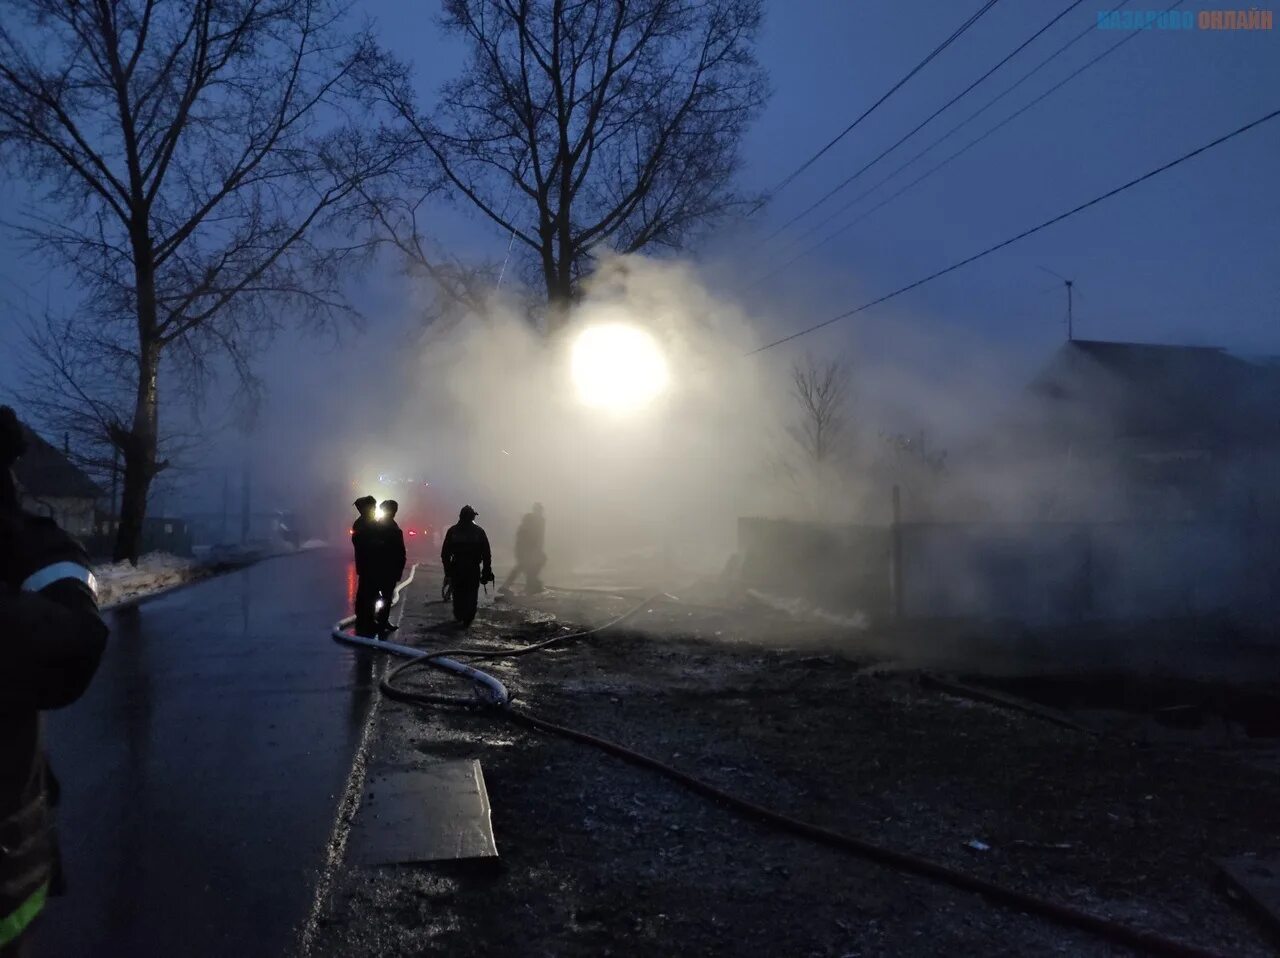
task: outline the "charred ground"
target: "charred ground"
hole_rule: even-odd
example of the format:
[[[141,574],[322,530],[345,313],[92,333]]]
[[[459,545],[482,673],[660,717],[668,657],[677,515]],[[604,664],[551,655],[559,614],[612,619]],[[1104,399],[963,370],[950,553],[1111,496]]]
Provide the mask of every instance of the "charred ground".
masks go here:
[[[1214,858],[1267,850],[1280,834],[1280,765],[1265,740],[1230,734],[1156,737],[1111,729],[1092,736],[1035,717],[939,692],[879,655],[860,653],[758,608],[744,613],[662,603],[620,628],[490,668],[517,693],[520,706],[544,718],[622,742],[744,797],[795,816],[1230,955],[1267,955],[1275,945],[1216,885]],[[492,801],[500,861],[343,870],[321,920],[315,954],[793,955],[1124,954],[1098,939],[747,821],[655,775],[581,744],[525,731],[492,714],[420,709],[384,700],[372,748],[369,783],[397,769],[450,758],[480,758]],[[632,606],[634,598],[554,593],[482,614],[468,644],[517,644],[582,624],[597,625]],[[437,587],[429,579],[411,593],[400,636],[424,647],[456,645],[442,606],[423,602]],[[456,692],[441,676],[425,674],[422,687]],[[530,623],[530,610],[557,615],[554,622]]]

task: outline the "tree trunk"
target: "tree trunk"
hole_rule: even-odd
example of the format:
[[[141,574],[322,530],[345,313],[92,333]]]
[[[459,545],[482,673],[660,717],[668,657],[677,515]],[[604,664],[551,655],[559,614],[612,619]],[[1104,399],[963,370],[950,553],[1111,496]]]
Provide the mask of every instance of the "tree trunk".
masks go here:
[[[563,241],[554,285],[549,291],[549,332],[553,335],[562,331],[568,327],[574,292],[572,278],[572,252],[566,251]]]
[[[140,551],[150,485],[156,473],[156,461],[158,446],[158,375],[160,351],[158,344],[152,343],[143,347],[140,354],[138,387],[133,421],[123,446],[124,471],[120,518],[113,554],[113,561],[127,560],[136,565]]]
[[[543,247],[541,256],[548,303],[547,326],[547,335],[550,340],[567,327],[572,295],[571,272],[556,256],[552,237],[544,230],[542,236]]]
[[[571,291],[556,284],[548,289],[548,311],[547,328],[548,338],[552,338],[568,327],[571,303]]]
[[[125,464],[120,519],[113,555],[114,561],[127,560],[136,565],[140,551],[150,485],[157,471],[158,435],[158,377],[162,343],[159,338],[152,241],[148,231],[141,227],[131,237],[137,295],[138,357],[138,375],[134,415],[131,426],[122,443]]]

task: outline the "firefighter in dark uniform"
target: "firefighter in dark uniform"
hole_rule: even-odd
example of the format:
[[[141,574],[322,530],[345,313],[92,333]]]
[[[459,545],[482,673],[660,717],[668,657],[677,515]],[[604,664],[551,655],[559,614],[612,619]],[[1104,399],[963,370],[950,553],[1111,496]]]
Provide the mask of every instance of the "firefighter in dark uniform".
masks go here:
[[[442,545],[441,558],[445,576],[452,588],[453,617],[465,628],[469,626],[475,617],[480,586],[494,581],[490,545],[484,530],[473,522],[478,513],[467,504],[460,510],[459,521],[447,531]]]
[[[545,590],[539,575],[546,562],[545,545],[545,518],[542,503],[534,503],[531,511],[525,514],[517,530],[515,541],[515,550],[516,565],[504,581],[499,593],[508,593],[510,586],[522,572],[525,578],[525,590],[527,595],[539,594]]]
[[[386,500],[379,505],[383,517],[378,520],[378,539],[376,565],[377,597],[381,604],[377,607],[376,620],[377,635],[384,638],[398,628],[389,621],[396,586],[403,575],[407,560],[407,556],[403,533],[395,520],[399,504],[394,500]]]
[[[377,630],[375,614],[375,606],[378,594],[378,528],[375,516],[377,503],[375,497],[366,495],[358,499],[353,503],[360,514],[353,524],[351,533],[357,579],[357,587],[355,599],[355,634],[364,637],[374,637]]]
[[[96,586],[84,550],[51,520],[22,512],[10,468],[23,450],[23,434],[12,409],[0,406],[0,629],[0,823],[0,958],[16,958],[32,954],[31,927],[50,895],[61,893],[59,863],[53,828],[53,810],[57,788],[41,746],[40,711],[70,705],[84,692],[96,670],[106,642],[107,629],[97,613]]]

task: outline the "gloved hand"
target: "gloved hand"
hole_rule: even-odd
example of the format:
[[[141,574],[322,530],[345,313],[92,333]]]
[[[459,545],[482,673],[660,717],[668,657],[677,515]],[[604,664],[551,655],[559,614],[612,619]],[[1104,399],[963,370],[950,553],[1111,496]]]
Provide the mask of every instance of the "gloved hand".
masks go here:
[[[482,571],[481,580],[480,578],[481,584],[487,584],[495,582],[496,578],[491,568],[486,568]]]

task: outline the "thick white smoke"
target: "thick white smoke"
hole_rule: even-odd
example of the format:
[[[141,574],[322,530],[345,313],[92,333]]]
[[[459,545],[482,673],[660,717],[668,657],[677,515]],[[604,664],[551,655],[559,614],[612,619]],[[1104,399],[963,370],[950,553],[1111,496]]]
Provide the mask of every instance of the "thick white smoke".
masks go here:
[[[766,366],[743,356],[753,344],[751,325],[742,310],[710,294],[688,266],[631,256],[606,260],[586,285],[567,334],[549,342],[517,309],[495,297],[484,316],[470,316],[424,337],[412,396],[405,402],[401,429],[421,472],[440,476],[445,463],[457,495],[471,499],[501,550],[520,515],[535,500],[545,504],[553,569],[582,571],[620,561],[705,569],[723,563],[733,549],[737,516],[764,509],[770,490],[764,467],[780,435],[786,385],[771,380]],[[574,331],[602,323],[627,322],[654,336],[668,365],[667,387],[653,402],[636,410],[615,410],[582,403],[569,368]]]

